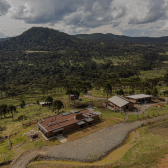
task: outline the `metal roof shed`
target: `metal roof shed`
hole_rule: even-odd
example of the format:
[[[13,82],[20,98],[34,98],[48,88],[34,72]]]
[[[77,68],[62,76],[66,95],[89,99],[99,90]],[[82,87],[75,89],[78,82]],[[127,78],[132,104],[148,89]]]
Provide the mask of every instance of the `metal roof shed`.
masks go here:
[[[79,126],[85,124],[85,122],[83,121],[79,121],[81,122],[77,122],[77,126],[78,124]]]
[[[91,118],[85,118],[85,121],[88,122],[90,122],[94,120]]]
[[[126,97],[128,98],[135,99],[139,99],[152,98],[154,96],[150,95],[142,94],[139,94],[135,95],[131,95]]]
[[[117,95],[116,96],[112,96],[114,97],[108,99],[110,102],[116,105],[121,108],[122,107],[128,104],[129,102],[130,104],[130,101],[124,98]]]
[[[102,115],[102,113],[98,111],[95,111],[97,112],[93,112],[96,113],[98,115]]]

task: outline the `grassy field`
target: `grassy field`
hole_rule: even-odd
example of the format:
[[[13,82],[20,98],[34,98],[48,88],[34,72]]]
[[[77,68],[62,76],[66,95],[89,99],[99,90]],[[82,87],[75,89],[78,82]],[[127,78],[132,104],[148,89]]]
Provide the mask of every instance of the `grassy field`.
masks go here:
[[[0,162],[3,162],[6,158],[6,160],[17,159],[23,152],[42,146],[51,146],[60,144],[60,142],[56,139],[51,140],[53,141],[47,141],[39,134],[40,137],[39,140],[31,142],[29,138],[25,135],[23,134],[31,130],[33,129],[30,127],[29,127],[25,129],[21,128],[23,129],[16,135],[15,135],[11,138],[10,139],[12,143],[8,147],[8,140],[0,144]],[[24,144],[20,147],[16,149],[15,149],[11,147],[20,144],[22,143]],[[5,154],[7,155],[4,155]]]
[[[167,72],[168,71],[164,68],[160,69],[156,69],[144,71],[140,71],[141,75],[139,77],[143,79],[150,79],[155,78],[164,77],[164,76]],[[136,77],[138,76],[134,76],[132,77]]]
[[[44,167],[53,168],[51,167],[60,168],[58,167],[67,168],[100,168],[98,167],[109,168],[111,167],[116,168],[140,168],[159,167],[160,165],[160,160],[165,157],[164,156],[168,154],[168,137],[167,133],[168,129],[168,121],[164,121],[166,122],[157,123],[153,125],[143,127],[131,133],[131,134],[126,144],[116,150],[112,152],[107,156],[101,160],[97,162],[91,163],[67,162],[65,161],[39,161],[31,163],[28,167],[31,168]]]
[[[114,65],[119,65],[117,64],[121,62],[125,62],[129,61],[124,58],[126,57],[120,56],[119,58],[117,57],[113,57],[109,58],[111,57],[107,57],[103,60],[104,59],[100,59],[92,58],[92,62],[93,61],[99,64],[101,63],[105,64],[104,63],[109,61],[110,59],[112,61]]]
[[[65,95],[65,92],[60,93],[62,92],[59,93],[55,93],[57,94],[53,93],[51,95],[51,93],[47,95],[45,94],[46,95],[38,94],[26,94],[22,96],[22,100],[24,100],[26,104],[32,103],[36,103],[38,98],[39,101],[45,101],[41,99],[44,97],[47,97],[48,95],[52,96],[54,100],[57,99],[66,99],[64,100],[68,101],[68,95]],[[13,100],[11,96],[11,98],[8,98],[0,99],[0,104],[5,104],[9,105],[12,104],[16,106],[20,105],[21,101],[21,97],[20,96],[16,96],[18,97],[14,97]]]
[[[138,115],[129,114],[129,119],[126,121],[131,122],[136,121],[139,115],[139,120],[140,120],[151,118],[155,118],[153,117],[168,115],[168,105],[164,105],[166,106],[161,108],[157,107],[154,106],[150,108],[145,112],[145,117],[144,119],[144,114]]]

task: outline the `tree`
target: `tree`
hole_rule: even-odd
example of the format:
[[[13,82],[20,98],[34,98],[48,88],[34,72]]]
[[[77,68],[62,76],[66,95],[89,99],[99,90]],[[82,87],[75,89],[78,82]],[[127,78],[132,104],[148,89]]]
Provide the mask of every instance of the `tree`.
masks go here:
[[[82,89],[83,94],[86,94],[88,90],[86,89],[88,88],[84,87]]]
[[[10,113],[11,111],[12,117],[13,120],[13,112],[16,112],[16,107],[13,105],[9,105],[7,109]]]
[[[70,102],[70,95],[73,94],[73,90],[72,89],[68,89],[66,92],[66,95],[69,95],[69,104]]]
[[[25,104],[25,102],[26,101],[22,100],[21,101],[20,107],[23,108],[24,108]]]
[[[112,93],[112,88],[110,84],[108,83],[107,82],[104,86],[104,91],[107,95],[107,99],[108,99],[108,95]]]
[[[39,106],[39,100],[37,98],[37,103]]]
[[[58,100],[55,100],[53,103],[52,108],[53,106],[53,111],[58,110],[58,114],[59,114],[59,110],[64,107],[62,101]]]
[[[149,90],[146,90],[145,94],[150,95],[151,93],[152,92],[148,89]]]
[[[115,92],[119,95],[124,95],[124,91],[121,89],[119,90],[118,90]]]
[[[48,105],[49,103],[52,104],[53,102],[53,98],[51,96],[47,96],[45,100],[45,103],[46,101]]]
[[[152,95],[155,96],[157,96],[158,92],[158,91],[155,87],[152,91]]]
[[[6,119],[6,115],[8,111],[7,109],[7,105],[6,104],[2,104],[1,106],[0,104],[0,113],[3,114]]]

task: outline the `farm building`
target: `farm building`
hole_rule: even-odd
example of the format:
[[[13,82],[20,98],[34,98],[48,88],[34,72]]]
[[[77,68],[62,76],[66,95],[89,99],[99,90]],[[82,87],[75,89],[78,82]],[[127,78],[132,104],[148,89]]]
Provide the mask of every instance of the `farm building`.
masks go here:
[[[134,103],[127,99],[121,96],[117,95],[113,96],[113,97],[108,99],[109,102],[108,102],[110,106],[111,106],[115,109],[117,109],[121,111],[132,110],[134,106]]]
[[[46,107],[52,105],[52,103],[42,102],[40,102],[40,107]]]
[[[146,100],[146,102],[150,102],[152,97],[154,96],[150,95],[142,94],[139,94],[135,95],[127,96],[127,100],[128,99],[134,103],[144,103]]]
[[[59,135],[57,134],[62,134],[70,131],[75,129],[82,128],[89,125],[92,125],[92,123],[98,121],[100,118],[101,113],[99,112],[94,112],[88,109],[84,109],[86,110],[78,111],[73,111],[70,113],[66,112],[59,115],[51,116],[50,117],[41,119],[42,121],[37,124],[38,126],[38,130],[39,130],[48,138],[55,136]]]
[[[77,95],[69,95],[69,99],[71,100],[75,100],[79,99],[79,96]]]

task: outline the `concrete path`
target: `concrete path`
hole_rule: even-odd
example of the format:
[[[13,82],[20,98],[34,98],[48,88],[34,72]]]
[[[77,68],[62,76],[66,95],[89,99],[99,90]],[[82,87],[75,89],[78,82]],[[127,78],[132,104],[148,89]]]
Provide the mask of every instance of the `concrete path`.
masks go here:
[[[68,140],[64,137],[62,136],[64,135],[57,135],[56,138],[62,143],[66,143],[67,141]]]
[[[142,123],[146,124],[149,122],[154,122],[163,121],[165,117],[166,118],[168,119],[168,115],[165,116],[162,116],[151,119],[141,121],[137,121],[132,123],[121,123],[111,126],[108,127],[98,131],[92,134],[77,140],[65,143],[61,145],[57,145],[50,147],[42,147],[39,149],[35,149],[31,151],[30,151],[18,159],[14,165],[13,164],[12,168],[25,168],[29,161],[41,154],[45,159],[50,160],[68,160],[86,162],[93,162],[98,160],[106,156],[106,155],[124,142],[128,136],[130,132],[136,129],[141,126]]]

